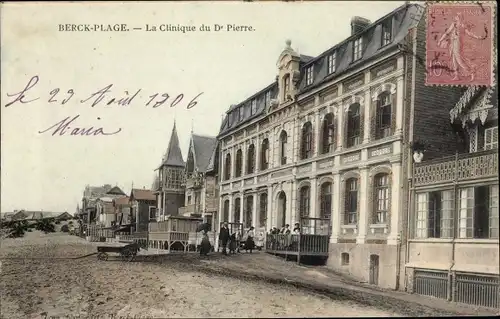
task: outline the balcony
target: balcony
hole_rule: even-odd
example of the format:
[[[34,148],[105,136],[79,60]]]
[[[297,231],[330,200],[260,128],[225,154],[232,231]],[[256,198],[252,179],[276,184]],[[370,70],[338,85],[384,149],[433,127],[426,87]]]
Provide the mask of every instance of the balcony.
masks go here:
[[[203,179],[199,176],[190,176],[192,177],[187,177],[185,183],[185,187],[189,189],[195,189],[202,188],[204,183],[203,184]]]
[[[414,181],[414,186],[429,186],[438,184],[457,183],[490,178],[498,178],[498,149],[466,154],[460,154],[455,156],[438,159],[425,162],[419,164],[415,164],[413,173]]]
[[[178,210],[178,214],[182,216],[182,215],[189,214],[201,214],[202,212],[202,205],[200,204],[189,204],[189,205],[182,207],[181,206]]]

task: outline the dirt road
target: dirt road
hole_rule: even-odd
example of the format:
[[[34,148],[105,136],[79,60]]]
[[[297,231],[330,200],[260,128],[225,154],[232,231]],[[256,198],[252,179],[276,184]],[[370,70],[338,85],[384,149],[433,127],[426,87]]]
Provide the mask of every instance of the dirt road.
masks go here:
[[[218,257],[206,261],[174,256],[154,261],[150,259],[129,263],[118,261],[98,262],[94,256],[78,259],[68,259],[95,252],[95,244],[90,244],[79,238],[58,233],[47,235],[34,232],[21,239],[7,239],[2,242],[0,256],[2,257],[0,290],[1,294],[1,318],[36,318],[44,316],[103,316],[110,315],[141,318],[162,317],[258,317],[359,316],[398,316],[395,312],[381,310],[345,300],[333,300],[319,294],[307,293],[294,287],[221,276],[206,266],[203,272],[199,267],[226,262]]]

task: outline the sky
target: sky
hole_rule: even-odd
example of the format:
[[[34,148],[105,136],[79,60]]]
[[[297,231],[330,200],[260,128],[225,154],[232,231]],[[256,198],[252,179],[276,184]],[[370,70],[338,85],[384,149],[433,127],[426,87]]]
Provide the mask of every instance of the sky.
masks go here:
[[[127,193],[133,188],[151,187],[155,174],[155,170],[166,150],[175,120],[184,159],[186,158],[191,131],[197,134],[216,136],[224,113],[231,104],[236,104],[273,82],[277,73],[276,62],[288,38],[297,53],[316,56],[350,36],[350,18],[356,14],[374,21],[403,4],[399,1],[381,2],[333,2],[278,2],[256,3],[241,2],[125,3],[3,3],[1,14],[1,212],[17,209],[73,212],[81,200],[85,185],[116,184]],[[102,29],[115,24],[125,24],[129,32],[91,31],[59,31],[60,24],[96,24]],[[145,30],[163,24],[194,26],[197,31],[183,32]],[[86,136],[70,135],[74,127],[101,129],[106,133],[119,132],[113,135]],[[254,31],[214,31],[213,24],[251,26]],[[53,135],[61,121],[77,117],[62,134],[62,128]],[[153,104],[165,93],[169,95],[167,102],[153,109]],[[23,104],[19,100],[20,94],[32,79],[34,84],[24,93]],[[93,102],[111,85],[103,100],[93,106]],[[124,106],[115,102],[132,97],[140,89],[139,93]],[[212,26],[212,31],[199,31],[202,24]],[[195,106],[187,110],[188,103],[198,95]],[[180,93],[183,99],[172,107],[172,102]],[[52,91],[58,88],[59,92],[50,100]],[[154,100],[146,105],[156,93]],[[114,103],[107,104],[114,97]]]

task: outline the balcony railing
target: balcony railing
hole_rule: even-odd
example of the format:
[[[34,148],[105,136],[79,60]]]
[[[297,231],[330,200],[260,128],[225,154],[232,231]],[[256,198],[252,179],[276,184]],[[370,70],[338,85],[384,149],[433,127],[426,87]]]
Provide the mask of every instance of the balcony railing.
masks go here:
[[[460,154],[455,156],[443,158],[425,162],[420,164],[415,164],[413,175],[415,186],[425,186],[429,185],[468,181],[478,179],[498,177],[498,149],[466,154]]]

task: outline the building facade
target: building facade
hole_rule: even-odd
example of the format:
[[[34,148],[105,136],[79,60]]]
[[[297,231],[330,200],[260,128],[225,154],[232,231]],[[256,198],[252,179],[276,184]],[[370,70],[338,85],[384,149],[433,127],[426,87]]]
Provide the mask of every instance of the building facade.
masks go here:
[[[409,280],[409,291],[416,293],[479,306],[500,307],[499,213],[498,198],[499,194],[498,163],[498,109],[497,88],[469,87],[457,104],[450,112],[451,121],[459,125],[457,130],[463,138],[465,152],[458,152],[453,156],[427,161],[424,156],[420,163],[415,165],[412,178],[413,186],[411,193],[412,203],[409,214],[410,230],[406,267]]]
[[[154,190],[157,197],[157,204],[156,217],[152,220],[163,221],[167,215],[177,215],[179,207],[184,206],[185,199],[184,188],[185,176],[184,172],[185,168],[185,164],[179,144],[179,141],[175,121],[174,123],[167,150],[162,160],[161,165],[157,168],[158,174],[158,184],[157,182],[158,189]]]
[[[351,36],[316,57],[300,55],[293,50],[289,41],[278,59],[276,81],[242,102],[229,108],[218,137],[220,141],[220,221],[243,222],[245,227],[269,228],[300,223],[303,232],[318,234],[327,231],[330,236],[328,267],[385,288],[400,289],[406,286],[405,267],[407,216],[409,184],[408,179],[412,160],[412,144],[427,143],[426,155],[428,159],[454,153],[456,137],[449,125],[449,111],[460,98],[464,89],[451,87],[432,87],[424,85],[426,66],[420,57],[425,57],[425,25],[424,8],[414,4],[406,4],[373,23],[357,16],[351,21]],[[321,218],[319,223],[310,223],[311,218]]]

